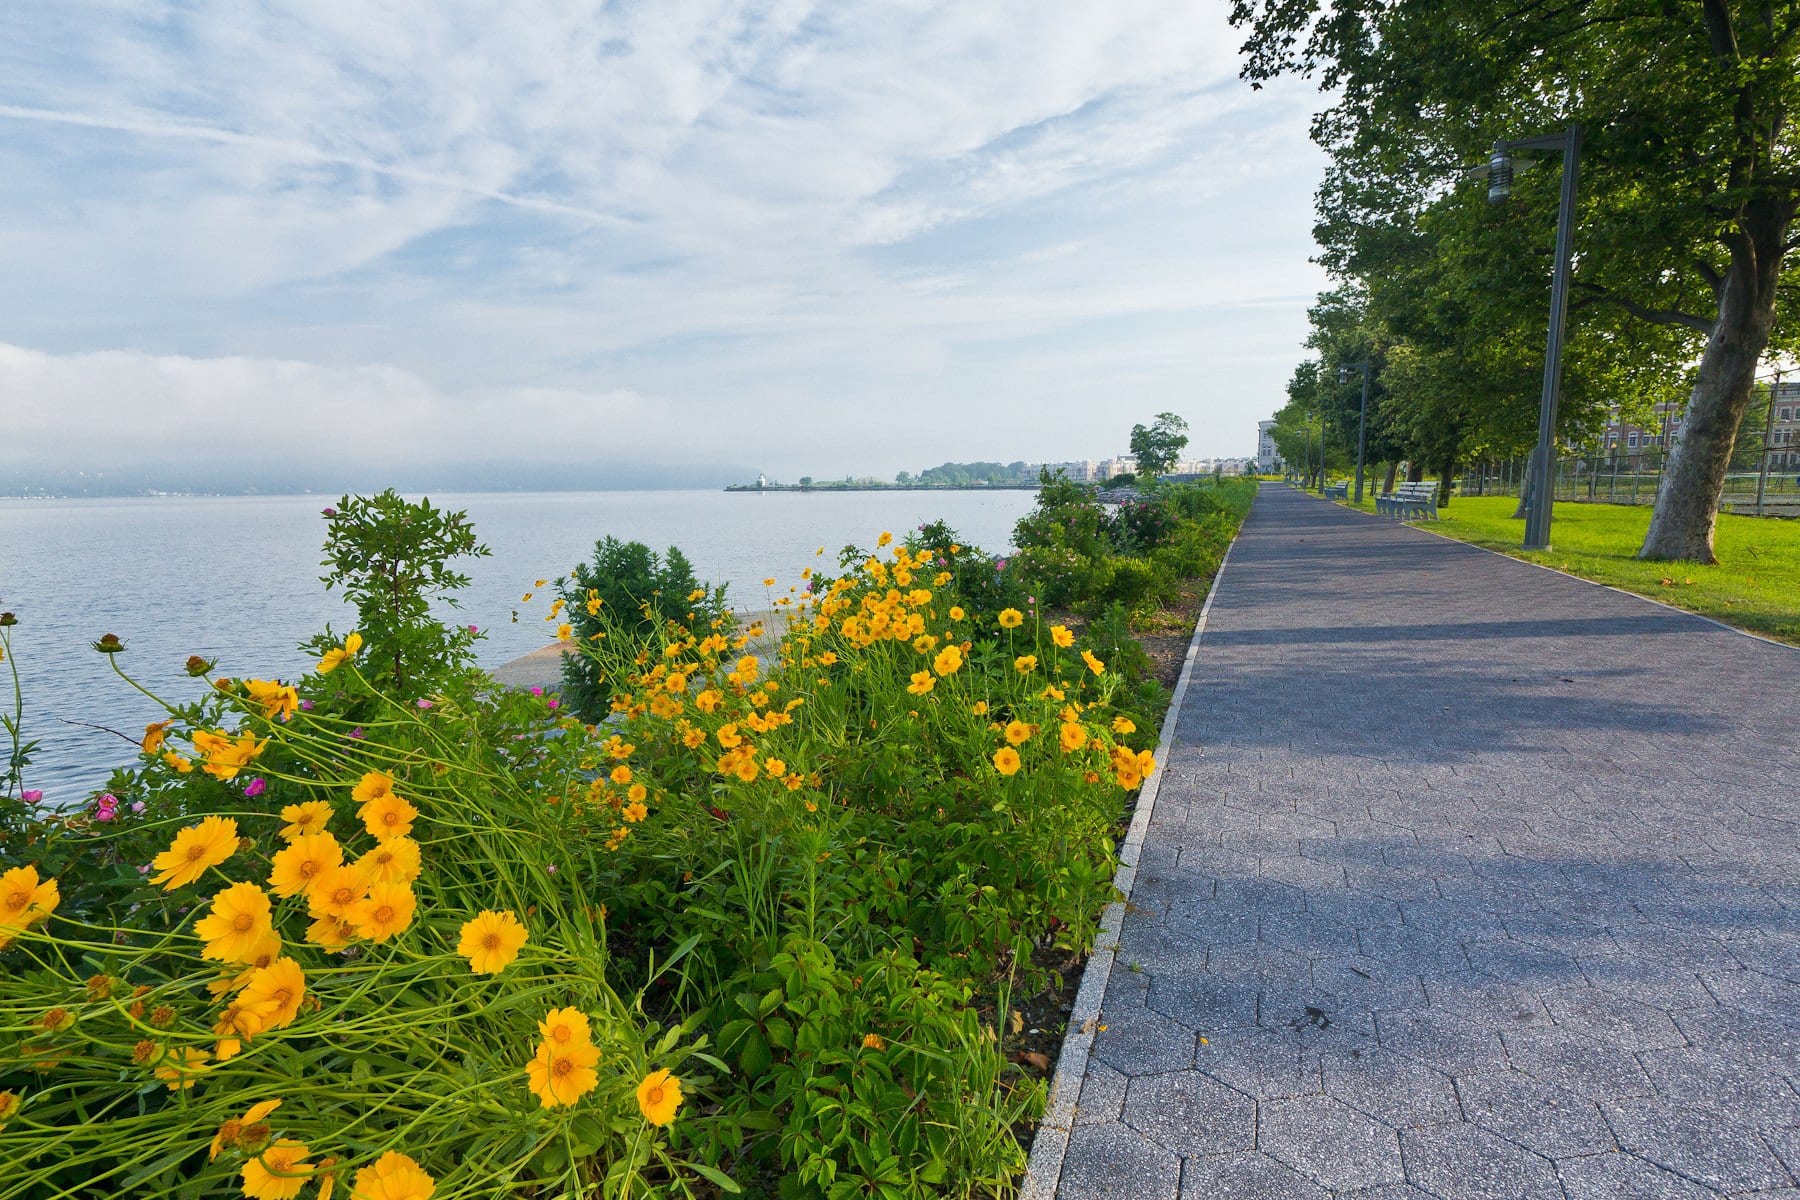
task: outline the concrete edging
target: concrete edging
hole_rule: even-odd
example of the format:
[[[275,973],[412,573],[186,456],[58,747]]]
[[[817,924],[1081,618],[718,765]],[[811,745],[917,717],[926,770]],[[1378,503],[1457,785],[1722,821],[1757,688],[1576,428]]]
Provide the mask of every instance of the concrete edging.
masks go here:
[[[1542,569],[1581,583],[1600,588],[1650,604],[1662,609],[1711,624],[1721,629],[1767,644],[1790,650],[1800,650],[1797,646],[1738,627],[1709,616],[1686,609],[1628,589],[1584,577],[1552,566],[1461,539],[1428,527],[1401,520],[1395,523],[1403,527],[1434,536],[1471,549],[1495,555],[1526,566]],[[1382,514],[1368,512],[1326,497],[1319,497],[1302,490],[1302,494],[1362,516],[1390,520]]]
[[[1156,750],[1157,768],[1142,788],[1120,855],[1113,885],[1123,898],[1107,905],[1068,1020],[1067,1031],[1052,1080],[1046,1109],[1038,1124],[1021,1191],[1021,1200],[1052,1200],[1058,1188],[1103,1002],[1116,956],[1123,918],[1133,889],[1138,861],[1168,763],[1168,752],[1197,659],[1197,655],[1211,609],[1238,535],[1234,536],[1213,578],[1198,618],[1160,733]]]

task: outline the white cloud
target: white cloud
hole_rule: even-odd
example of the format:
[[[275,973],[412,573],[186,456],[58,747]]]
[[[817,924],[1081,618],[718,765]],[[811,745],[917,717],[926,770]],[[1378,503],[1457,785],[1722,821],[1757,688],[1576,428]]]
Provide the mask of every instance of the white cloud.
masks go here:
[[[1272,407],[1303,332],[1297,303],[1319,280],[1305,261],[1316,157],[1303,140],[1306,94],[1240,87],[1222,0],[986,0],[978,4],[823,5],[790,0],[647,0],[598,6],[550,0],[279,3],[14,0],[0,18],[0,258],[0,331],[44,353],[43,380],[106,377],[120,395],[186,413],[225,393],[292,390],[335,413],[338,387],[385,429],[458,404],[477,414],[543,386],[582,396],[659,396],[613,414],[609,434],[653,449],[676,428],[702,453],[747,448],[796,473],[810,464],[758,422],[733,419],[739,399],[844,433],[805,445],[855,470],[915,466],[918,454],[965,452],[938,429],[853,445],[855,403],[878,415],[897,403],[959,424],[971,452],[1003,453],[1023,414],[1050,410],[1072,456],[1119,423],[1119,405],[1156,411],[1210,361],[1247,351],[1254,360],[1194,420],[1197,438],[1243,450],[1256,417]],[[1189,320],[1188,353],[1155,369],[1127,359]],[[1082,352],[1048,380],[1032,357],[1063,351],[1073,332]],[[233,421],[274,430],[289,417],[253,411]],[[1126,382],[1104,413],[1083,399]]]
[[[54,461],[85,459],[103,464],[244,459],[370,466],[483,460],[568,462],[584,454],[616,456],[645,453],[653,406],[631,391],[593,394],[535,386],[448,395],[410,372],[390,365],[334,368],[301,362],[235,357],[209,359],[115,351],[56,356],[0,342],[0,410],[8,413],[8,436],[0,445],[0,466],[17,468]]]

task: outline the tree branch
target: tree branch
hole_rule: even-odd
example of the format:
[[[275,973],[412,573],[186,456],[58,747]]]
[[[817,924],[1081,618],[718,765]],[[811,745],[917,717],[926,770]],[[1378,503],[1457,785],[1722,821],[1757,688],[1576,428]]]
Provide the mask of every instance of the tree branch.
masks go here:
[[[1635,317],[1655,324],[1683,326],[1703,334],[1710,334],[1715,322],[1704,317],[1675,309],[1654,309],[1614,293],[1600,285],[1578,280],[1571,280],[1572,286],[1586,290],[1592,302],[1613,304]]]
[[[1722,297],[1724,285],[1724,276],[1706,260],[1696,258],[1695,267],[1709,287],[1717,301]]]

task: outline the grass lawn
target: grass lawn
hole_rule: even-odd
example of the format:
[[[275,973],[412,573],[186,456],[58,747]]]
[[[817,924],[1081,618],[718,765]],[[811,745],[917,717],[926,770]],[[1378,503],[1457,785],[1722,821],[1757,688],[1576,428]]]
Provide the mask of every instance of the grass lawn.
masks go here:
[[[1456,538],[1656,599],[1770,637],[1800,645],[1800,521],[1720,514],[1715,543],[1718,566],[1636,560],[1651,514],[1651,507],[1585,503],[1557,503],[1553,516],[1551,551],[1526,553],[1521,548],[1524,521],[1512,519],[1516,498],[1456,496],[1440,513],[1441,521],[1423,526]],[[1373,512],[1373,497],[1366,495],[1363,508]]]

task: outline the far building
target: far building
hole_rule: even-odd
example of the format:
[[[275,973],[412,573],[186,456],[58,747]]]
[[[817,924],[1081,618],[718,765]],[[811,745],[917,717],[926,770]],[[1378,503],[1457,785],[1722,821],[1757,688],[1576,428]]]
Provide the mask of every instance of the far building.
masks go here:
[[[1257,452],[1255,458],[1255,465],[1260,473],[1277,473],[1282,469],[1283,463],[1273,435],[1276,421],[1272,419],[1258,421]]]

